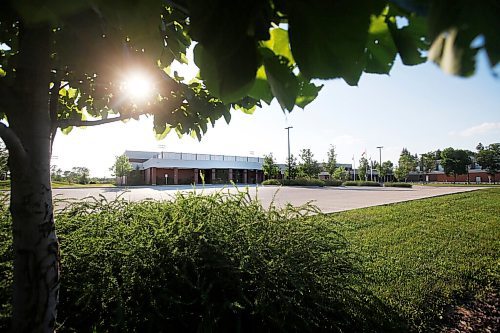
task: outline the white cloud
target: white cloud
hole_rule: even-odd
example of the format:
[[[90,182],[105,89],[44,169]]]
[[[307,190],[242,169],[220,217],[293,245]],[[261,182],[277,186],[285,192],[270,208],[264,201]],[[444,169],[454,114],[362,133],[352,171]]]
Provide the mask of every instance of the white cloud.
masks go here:
[[[456,135],[464,137],[470,137],[476,135],[482,134],[493,131],[500,130],[500,122],[483,122],[485,123],[468,128],[459,132],[450,132],[450,135]]]

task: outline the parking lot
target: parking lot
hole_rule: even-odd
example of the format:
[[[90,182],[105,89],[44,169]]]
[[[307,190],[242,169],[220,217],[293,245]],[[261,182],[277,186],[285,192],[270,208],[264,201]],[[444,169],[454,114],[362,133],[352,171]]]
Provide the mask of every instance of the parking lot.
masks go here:
[[[228,191],[232,192],[248,190],[251,196],[267,207],[271,202],[278,206],[282,206],[288,203],[295,205],[301,205],[307,202],[311,201],[326,213],[387,204],[455,193],[470,191],[480,189],[473,187],[447,187],[415,186],[411,188],[358,187],[289,187],[267,186],[217,186],[211,185],[195,187],[187,186],[151,186],[137,187],[87,188],[53,189],[54,197],[82,199],[88,197],[97,197],[101,195],[111,201],[119,196],[127,200],[136,201],[147,199],[170,200],[176,192],[196,191],[197,193],[208,194],[218,191]]]

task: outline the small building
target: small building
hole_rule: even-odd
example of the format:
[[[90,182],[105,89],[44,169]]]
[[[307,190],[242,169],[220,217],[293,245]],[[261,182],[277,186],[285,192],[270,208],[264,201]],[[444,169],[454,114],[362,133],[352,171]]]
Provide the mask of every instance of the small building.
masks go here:
[[[199,154],[176,152],[164,152],[130,151],[126,150],[125,154],[128,158],[134,169],[135,176],[130,178],[129,185],[169,185],[192,184],[225,184],[231,182],[245,184],[255,184],[260,183],[263,179],[263,172],[262,170],[263,158],[242,156],[226,155]]]

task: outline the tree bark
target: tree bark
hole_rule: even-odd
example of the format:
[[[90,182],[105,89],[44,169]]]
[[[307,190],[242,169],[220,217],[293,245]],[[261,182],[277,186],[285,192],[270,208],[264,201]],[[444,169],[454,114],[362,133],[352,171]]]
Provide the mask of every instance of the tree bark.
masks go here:
[[[50,55],[50,29],[47,25],[39,26],[21,26],[19,36],[19,60],[15,88],[20,99],[19,107],[7,113],[9,125],[21,142],[26,156],[23,163],[15,163],[17,156],[23,152],[11,149],[11,200],[10,207],[13,223],[14,270],[13,287],[13,332],[54,332],[59,288],[59,247],[55,232],[50,176],[51,138],[51,123],[49,111]]]

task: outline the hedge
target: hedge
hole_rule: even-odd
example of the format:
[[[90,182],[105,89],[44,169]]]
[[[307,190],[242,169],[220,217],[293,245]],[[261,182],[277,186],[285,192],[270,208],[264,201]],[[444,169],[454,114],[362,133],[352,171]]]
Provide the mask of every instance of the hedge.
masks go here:
[[[265,180],[260,184],[263,185],[282,185],[281,181],[277,179],[267,179],[269,180]]]
[[[412,188],[412,184],[411,183],[393,182],[386,182],[385,184],[384,182],[384,187],[395,187],[408,188]]]
[[[266,180],[261,183],[263,185],[273,185],[294,186],[317,186],[321,187],[325,186],[325,182],[323,180],[311,178],[298,178],[294,179],[282,179],[278,180],[276,179],[272,179]]]
[[[375,331],[384,311],[370,294],[363,289],[356,256],[350,252],[347,241],[336,232],[336,225],[318,214],[314,219],[302,215],[318,210],[310,206],[301,211],[292,207],[266,210],[246,193],[199,196],[192,194],[178,194],[172,202],[150,201],[132,203],[121,200],[109,202],[103,200],[75,202],[56,214],[56,224],[61,247],[62,275],[58,316],[58,331],[96,332],[221,331]],[[1,205],[0,228],[0,304],[1,308],[0,331],[8,331],[12,269],[11,223],[5,202]]]
[[[343,183],[343,185],[348,186],[375,186],[373,187],[381,186],[380,183],[372,181],[347,181]]]
[[[324,181],[326,186],[341,186],[343,184],[342,181],[334,179],[329,179],[331,180],[326,180]]]

